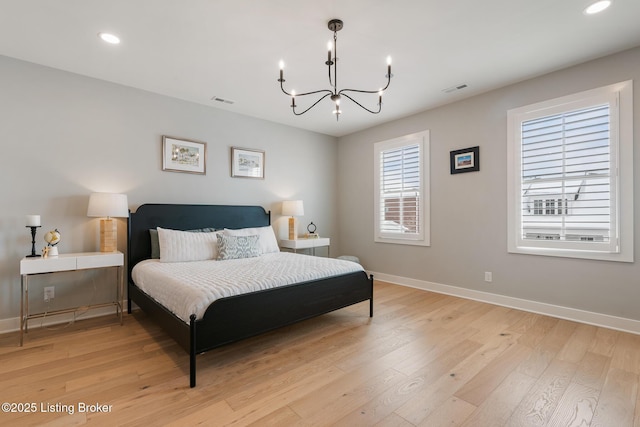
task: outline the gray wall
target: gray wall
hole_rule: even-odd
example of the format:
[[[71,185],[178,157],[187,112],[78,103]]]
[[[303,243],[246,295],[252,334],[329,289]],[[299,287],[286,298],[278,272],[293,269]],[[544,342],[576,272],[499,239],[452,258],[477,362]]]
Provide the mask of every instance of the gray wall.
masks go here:
[[[507,221],[506,114],[508,109],[630,79],[635,80],[634,141],[638,141],[640,130],[640,47],[628,51],[539,77],[350,135],[339,138],[339,221],[342,252],[358,255],[366,268],[390,275],[487,292],[627,318],[640,320],[640,268],[637,263],[621,263],[511,254],[507,254]],[[373,242],[373,143],[420,131],[431,130],[431,247],[400,246]],[[454,175],[449,174],[449,151],[480,145],[481,168],[479,172]],[[635,229],[640,231],[640,171],[635,170]],[[636,230],[635,243],[636,260],[640,251],[640,239]],[[484,271],[493,272],[493,283],[484,282]],[[639,165],[640,150],[635,143],[634,164]]]
[[[40,214],[43,227],[37,232],[38,253],[43,245],[43,231],[57,227],[63,236],[59,248],[61,253],[98,250],[98,219],[85,216],[89,194],[95,191],[127,193],[131,210],[143,203],[257,204],[272,211],[272,221],[278,233],[287,233],[279,213],[282,199],[299,198],[305,202],[305,216],[300,219],[300,232],[305,232],[307,223],[314,220],[323,236],[337,237],[337,216],[334,208],[337,189],[337,142],[335,138],[255,119],[214,108],[191,103],[0,56],[0,202],[0,331],[18,323],[1,321],[18,318],[20,295],[19,260],[31,250],[29,230],[25,226],[25,215]],[[56,297],[50,308],[108,300],[114,292],[110,272],[63,273],[53,277],[38,277],[31,288],[34,309],[42,308],[42,286],[52,283],[56,285]],[[161,171],[161,135],[169,135],[208,142],[207,176]],[[266,180],[230,178],[230,146],[261,149],[266,151]],[[119,249],[126,250],[126,221],[119,220]]]
[[[24,225],[26,214],[41,214],[43,226],[36,240],[41,248],[43,231],[56,226],[62,232],[61,253],[97,250],[97,219],[85,217],[88,197],[92,191],[126,192],[132,210],[144,202],[257,204],[273,211],[274,224],[280,233],[286,232],[279,215],[281,199],[300,198],[305,202],[305,217],[300,220],[301,232],[310,220],[319,225],[320,234],[332,237],[332,255],[351,254],[359,256],[366,268],[383,273],[640,320],[640,269],[637,263],[620,263],[506,254],[506,113],[507,109],[624,80],[635,79],[635,137],[639,131],[640,49],[634,49],[353,134],[339,139],[300,130],[0,56],[0,201],[0,331],[17,322],[20,295],[19,260],[30,251],[30,237]],[[373,242],[373,143],[426,129],[431,129],[431,247],[407,247]],[[107,273],[61,274],[51,278],[39,277],[32,287],[34,308],[42,308],[42,285],[56,284],[56,297],[51,308],[110,299],[112,277]],[[163,134],[208,142],[207,176],[161,172],[161,138]],[[266,180],[233,179],[229,177],[229,149],[232,145],[266,150]],[[481,172],[449,175],[449,151],[476,145],[481,146]],[[635,173],[635,229],[639,229],[640,173]],[[120,249],[125,251],[124,221],[120,219]],[[484,271],[493,271],[493,284],[484,283]],[[640,149],[635,148],[635,164],[640,158]],[[636,234],[636,252],[640,251],[639,239]]]

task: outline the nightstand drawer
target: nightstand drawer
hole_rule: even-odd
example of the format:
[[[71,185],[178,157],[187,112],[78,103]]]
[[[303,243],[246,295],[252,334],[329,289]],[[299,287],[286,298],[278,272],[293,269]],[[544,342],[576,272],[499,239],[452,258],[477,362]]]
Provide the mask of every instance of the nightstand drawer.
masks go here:
[[[77,269],[86,269],[107,267],[116,266],[122,266],[124,262],[123,254],[119,252],[113,253],[104,253],[98,252],[94,254],[88,253],[78,257],[77,260]]]
[[[327,248],[327,256],[329,257],[330,238],[316,237],[318,238],[301,238],[294,240],[280,240],[280,248],[285,248],[290,250],[296,253],[300,250],[302,251],[306,250],[310,250],[314,256],[316,248],[325,247]]]
[[[75,270],[76,268],[76,257],[72,256],[68,257],[64,256],[59,257],[43,258],[26,258],[20,261],[20,275],[31,274],[35,274],[55,272]]]

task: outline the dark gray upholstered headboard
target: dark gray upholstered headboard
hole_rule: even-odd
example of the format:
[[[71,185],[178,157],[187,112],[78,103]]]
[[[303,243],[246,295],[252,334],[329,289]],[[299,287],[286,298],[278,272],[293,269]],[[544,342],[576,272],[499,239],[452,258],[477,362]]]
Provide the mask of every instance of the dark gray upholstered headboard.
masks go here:
[[[270,213],[260,206],[203,205],[165,204],[144,204],[139,207],[135,213],[131,212],[129,216],[128,239],[128,266],[129,272],[138,262],[151,258],[151,246],[149,230],[158,227],[180,230],[187,230],[205,228],[223,229],[224,228],[235,229],[251,227],[260,227],[270,225]]]

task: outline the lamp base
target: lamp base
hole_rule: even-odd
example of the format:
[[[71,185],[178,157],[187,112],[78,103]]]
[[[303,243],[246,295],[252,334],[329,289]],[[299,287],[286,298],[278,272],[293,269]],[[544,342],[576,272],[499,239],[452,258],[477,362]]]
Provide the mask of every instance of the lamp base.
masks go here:
[[[288,226],[289,224],[289,234],[288,239],[291,240],[297,240],[297,232],[296,234],[297,228],[297,223],[296,218],[292,216],[292,217],[289,218]]]
[[[116,220],[110,218],[106,219],[100,219],[100,252],[113,252],[117,250],[117,225]]]

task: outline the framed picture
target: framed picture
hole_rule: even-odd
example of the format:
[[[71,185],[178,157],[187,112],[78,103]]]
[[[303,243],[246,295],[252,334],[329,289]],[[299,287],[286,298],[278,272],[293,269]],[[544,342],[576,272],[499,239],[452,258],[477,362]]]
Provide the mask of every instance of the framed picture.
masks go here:
[[[231,147],[231,176],[236,177],[251,178],[264,179],[265,156],[265,152],[260,150],[247,149],[235,147]]]
[[[162,136],[162,170],[166,171],[192,173],[197,174],[206,174],[206,143],[202,142],[176,138],[167,136]]]
[[[455,174],[468,172],[479,171],[480,167],[479,146],[467,148],[468,149],[455,150],[450,152],[450,173]]]

